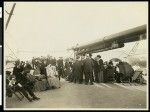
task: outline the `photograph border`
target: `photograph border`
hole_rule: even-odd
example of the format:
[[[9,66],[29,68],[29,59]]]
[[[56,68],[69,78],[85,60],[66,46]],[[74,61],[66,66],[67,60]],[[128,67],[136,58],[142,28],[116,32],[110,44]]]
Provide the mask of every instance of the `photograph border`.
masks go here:
[[[6,80],[5,82],[6,77],[4,76],[6,76],[5,71],[5,55],[4,51],[5,53],[4,48],[5,50],[4,46],[5,48],[4,43],[5,45],[4,41],[4,37],[5,39],[4,34],[5,31],[4,26],[4,3],[7,2],[15,2],[13,3],[22,2],[55,2],[53,1],[11,1],[7,0],[9,1],[5,0],[7,1],[3,1],[2,11],[2,15],[3,25],[2,24],[3,29],[2,38],[3,36],[2,41],[2,58],[3,56],[2,63],[2,80],[3,78],[2,83],[2,97],[3,95],[2,99],[3,109],[6,110],[37,110],[35,111],[47,110],[51,111],[52,110],[101,110],[99,111],[104,110],[148,110],[149,108],[149,99],[148,101],[149,97],[149,68],[147,68],[148,77],[147,88],[147,96],[146,94],[147,100],[147,107],[146,109],[134,108],[7,108],[6,105],[6,98],[5,100],[6,92],[5,88]],[[148,18],[147,25],[147,37],[149,37],[149,20]],[[149,67],[149,54],[147,57],[147,67]],[[148,51],[148,55],[149,53],[149,38],[147,38],[148,49],[147,49]],[[84,1],[87,2],[95,2],[93,1]],[[116,1],[119,2],[126,2],[124,1]],[[69,1],[64,1],[67,2],[71,2]],[[100,1],[98,2],[102,2],[104,1]],[[142,1],[140,2],[144,2],[146,1]],[[148,16],[149,18],[149,14],[148,12]],[[58,2],[60,1],[55,1]],[[76,1],[79,2],[81,1]],[[82,0],[81,2],[83,2]],[[135,0],[134,2],[136,2]],[[139,2],[138,0],[137,2]],[[149,10],[148,11],[149,13]]]

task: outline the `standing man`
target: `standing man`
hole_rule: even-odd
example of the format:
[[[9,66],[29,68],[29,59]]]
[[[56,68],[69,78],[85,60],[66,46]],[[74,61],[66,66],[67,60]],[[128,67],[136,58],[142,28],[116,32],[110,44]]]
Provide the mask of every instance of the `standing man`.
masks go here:
[[[93,62],[93,66],[92,79],[94,83],[94,59],[92,58],[92,54],[90,52],[89,55],[91,59]]]
[[[93,60],[91,59],[89,54],[86,54],[86,59],[84,61],[83,66],[85,78],[85,84],[87,85],[89,82],[90,79],[90,84],[93,85],[93,76],[92,78],[93,72],[93,67],[94,63],[93,65]]]
[[[64,67],[63,62],[63,58],[61,57],[59,57],[59,60],[57,62],[57,67],[59,79],[60,81],[60,77],[63,77],[64,69],[63,71]]]
[[[83,66],[85,58],[85,54],[84,53],[81,57],[81,61],[82,65],[81,68],[82,66],[82,71],[80,81],[80,83],[84,83],[83,82],[85,78],[84,77],[84,66]]]
[[[80,56],[77,56],[76,59],[75,63],[73,65],[73,69],[74,83],[76,83],[77,82],[81,84],[82,82],[83,77],[82,72],[82,63],[80,59]]]
[[[33,56],[32,61],[32,68],[35,69],[35,58]]]
[[[99,80],[98,76],[100,72],[98,61],[99,61],[97,55],[94,60],[94,80],[97,84],[99,81]]]

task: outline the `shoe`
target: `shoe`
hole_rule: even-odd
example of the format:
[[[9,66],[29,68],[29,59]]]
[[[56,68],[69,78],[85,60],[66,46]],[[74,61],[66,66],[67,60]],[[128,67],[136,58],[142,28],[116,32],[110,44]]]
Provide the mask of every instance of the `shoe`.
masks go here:
[[[41,98],[35,97],[34,96],[33,100],[39,100]]]
[[[30,102],[34,101],[30,98],[27,100]]]

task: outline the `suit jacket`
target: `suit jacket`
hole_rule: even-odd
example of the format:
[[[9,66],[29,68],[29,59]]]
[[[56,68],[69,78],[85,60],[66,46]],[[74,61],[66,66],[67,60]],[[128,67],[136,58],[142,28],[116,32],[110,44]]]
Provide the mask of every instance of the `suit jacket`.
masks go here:
[[[58,69],[63,68],[63,60],[59,59],[57,62]]]
[[[83,67],[84,73],[89,73],[93,72],[93,70],[94,64],[92,59],[85,59],[83,62]]]
[[[73,65],[73,74],[76,76],[81,76],[82,74],[82,62],[80,61],[75,61],[75,63]]]

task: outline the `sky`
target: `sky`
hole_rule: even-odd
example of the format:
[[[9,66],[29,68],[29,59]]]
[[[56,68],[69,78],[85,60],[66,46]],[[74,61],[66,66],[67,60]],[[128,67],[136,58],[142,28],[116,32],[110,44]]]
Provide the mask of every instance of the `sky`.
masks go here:
[[[67,51],[67,49],[72,47],[77,45],[75,44],[80,44],[92,41],[96,39],[116,33],[148,23],[148,2],[16,2],[16,6],[14,12],[7,29],[4,34],[5,46],[5,52],[6,56],[11,54],[13,58],[14,57],[12,53],[9,48],[14,51],[16,56],[22,60],[29,59],[35,56],[45,55],[49,54],[56,57],[62,56],[65,57],[69,56],[73,56],[72,51]],[[10,11],[13,4],[13,2],[4,2],[4,9],[8,12]],[[4,13],[4,25],[8,17],[8,13]],[[131,48],[128,44],[128,48],[124,50],[130,51],[127,49]],[[129,45],[134,46],[134,43]]]

